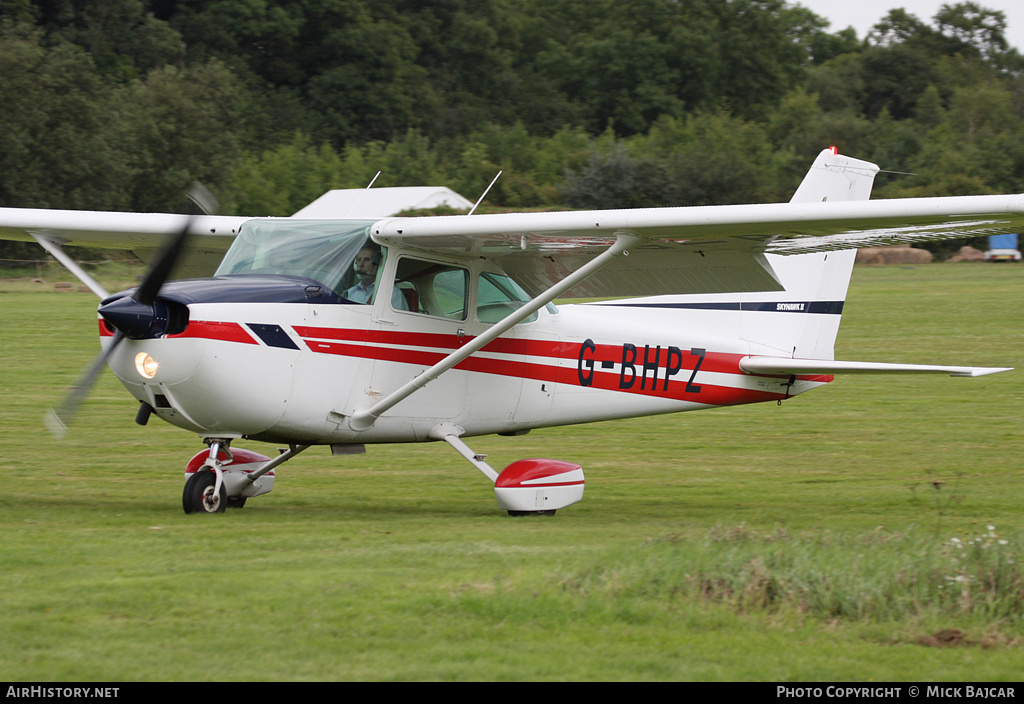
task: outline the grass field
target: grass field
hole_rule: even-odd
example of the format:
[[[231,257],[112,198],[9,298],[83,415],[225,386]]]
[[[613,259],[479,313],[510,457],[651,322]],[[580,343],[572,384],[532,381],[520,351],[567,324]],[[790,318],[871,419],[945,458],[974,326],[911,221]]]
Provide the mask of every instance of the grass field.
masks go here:
[[[47,284],[0,282],[0,436],[5,460],[0,477],[0,681],[458,680],[1019,681],[1024,663],[1024,529],[1023,525],[1024,267],[1012,265],[940,264],[856,269],[837,348],[838,359],[1013,366],[1020,370],[982,378],[839,376],[833,384],[779,405],[772,404],[546,430],[518,438],[480,438],[473,443],[497,468],[522,457],[547,456],[582,462],[589,480],[584,501],[549,518],[511,518],[498,510],[489,483],[446,445],[369,447],[366,455],[338,457],[314,448],[279,471],[275,492],[221,516],[186,516],[180,506],[183,464],[202,447],[197,437],[158,422],[136,426],[134,401],[107,371],[66,441],[55,443],[40,421],[97,351],[94,295],[56,292]]]

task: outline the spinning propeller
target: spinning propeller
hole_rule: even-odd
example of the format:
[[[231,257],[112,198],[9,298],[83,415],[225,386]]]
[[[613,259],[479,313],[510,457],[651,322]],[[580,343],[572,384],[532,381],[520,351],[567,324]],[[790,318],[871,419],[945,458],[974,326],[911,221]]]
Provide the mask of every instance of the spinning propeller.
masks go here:
[[[47,413],[43,423],[57,439],[61,439],[67,432],[81,404],[89,393],[99,374],[124,338],[142,339],[167,323],[167,307],[158,303],[157,296],[185,248],[195,216],[186,216],[182,229],[169,237],[163,250],[152,266],[142,282],[131,295],[115,299],[100,306],[98,312],[115,330],[112,340],[90,365],[58,406]],[[189,199],[207,215],[215,210],[216,202],[209,190],[197,183],[188,192]]]

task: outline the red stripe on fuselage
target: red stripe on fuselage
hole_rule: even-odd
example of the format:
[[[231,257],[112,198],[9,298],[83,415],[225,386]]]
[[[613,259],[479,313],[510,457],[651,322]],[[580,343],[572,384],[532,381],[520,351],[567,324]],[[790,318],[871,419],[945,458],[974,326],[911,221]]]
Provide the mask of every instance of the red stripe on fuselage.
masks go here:
[[[786,396],[780,393],[691,382],[691,375],[701,356],[680,350],[680,369],[666,382],[666,368],[660,365],[656,377],[649,368],[646,375],[643,367],[645,348],[636,349],[638,359],[630,359],[636,372],[628,373],[593,370],[591,388],[712,405],[731,405],[776,400]],[[431,366],[445,358],[447,352],[421,349],[426,346],[441,350],[454,349],[470,339],[441,334],[297,327],[296,331],[304,338],[311,350],[321,353],[427,366]],[[579,368],[521,360],[509,360],[472,356],[455,366],[460,370],[581,386]],[[514,339],[499,339],[482,348],[482,352],[518,354],[530,357],[545,357],[557,360],[579,360],[582,343],[572,343]],[[699,371],[724,373],[747,377],[737,366],[742,354],[704,353]],[[588,359],[596,360],[596,367],[606,360],[622,366],[623,345],[596,345],[593,353],[588,350]],[[383,344],[418,346],[420,350],[377,346]],[[661,347],[659,361],[666,364],[667,347]],[[647,349],[648,359],[652,360],[657,348]],[[826,380],[821,377],[800,377],[812,380]]]
[[[460,336],[449,334],[390,331],[381,330],[347,329],[295,326],[295,331],[309,343],[310,339],[325,340],[337,340],[366,343],[455,350],[474,339],[472,336]],[[531,355],[566,358],[573,357],[578,353],[578,345],[571,345],[567,343],[507,338],[498,338],[484,347],[481,352],[508,354]]]
[[[363,345],[341,345],[320,340],[342,340],[370,345],[378,344],[454,350],[475,338],[441,334],[322,328],[299,326],[294,328],[313,350],[334,354],[344,354],[420,364],[434,364],[446,354],[413,350],[407,351],[430,356],[414,358],[390,356],[390,352],[406,352],[406,350],[386,350],[382,356],[367,354]],[[581,343],[499,338],[482,348],[481,352],[576,360],[581,356]],[[739,373],[738,363],[744,354],[706,353],[700,371],[731,373]],[[585,355],[598,366],[605,361],[620,365],[623,361],[623,345],[599,344]],[[642,366],[646,355],[653,360],[655,354],[661,364],[667,359],[668,347],[636,346],[637,359],[630,361],[637,366]],[[688,350],[680,350],[682,357],[681,370],[693,370],[699,358]],[[461,363],[457,368],[464,368]]]
[[[208,339],[249,344],[259,344],[239,323],[231,322],[199,321],[190,321],[185,331],[179,334],[165,336],[172,339],[185,338],[195,338]]]
[[[229,322],[199,321],[190,321],[185,331],[181,333],[164,336],[168,338],[193,338],[208,339],[249,344],[258,344],[253,338],[239,323]],[[115,334],[101,317],[98,321],[99,327],[99,333],[101,337],[111,337]]]

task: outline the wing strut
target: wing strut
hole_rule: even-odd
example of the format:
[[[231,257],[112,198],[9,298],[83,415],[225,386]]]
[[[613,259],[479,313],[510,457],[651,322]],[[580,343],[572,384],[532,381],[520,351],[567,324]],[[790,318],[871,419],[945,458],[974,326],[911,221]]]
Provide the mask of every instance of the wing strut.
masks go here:
[[[77,278],[102,300],[107,298],[111,295],[92,277],[87,273],[70,257],[61,249],[58,241],[50,237],[37,232],[29,232],[30,236],[45,250],[55,258]]]
[[[494,325],[485,332],[412,379],[404,385],[369,408],[355,412],[349,420],[349,428],[358,431],[366,430],[373,426],[379,416],[415,392],[488,344],[514,326],[622,254],[626,253],[629,246],[639,241],[638,237],[620,232],[616,237],[615,243],[597,257]]]

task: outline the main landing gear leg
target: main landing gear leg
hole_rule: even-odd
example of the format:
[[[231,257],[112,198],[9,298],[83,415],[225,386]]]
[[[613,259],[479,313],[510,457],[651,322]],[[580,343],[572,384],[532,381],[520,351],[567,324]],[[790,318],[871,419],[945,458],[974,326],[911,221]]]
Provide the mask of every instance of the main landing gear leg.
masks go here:
[[[430,437],[445,441],[489,479],[494,483],[495,495],[500,508],[506,510],[510,516],[523,516],[536,515],[553,516],[558,508],[563,508],[581,500],[584,489],[584,475],[580,465],[551,459],[537,459],[521,460],[508,465],[500,474],[484,461],[486,455],[476,453],[461,440],[463,428],[449,424],[440,424],[431,430]]]

